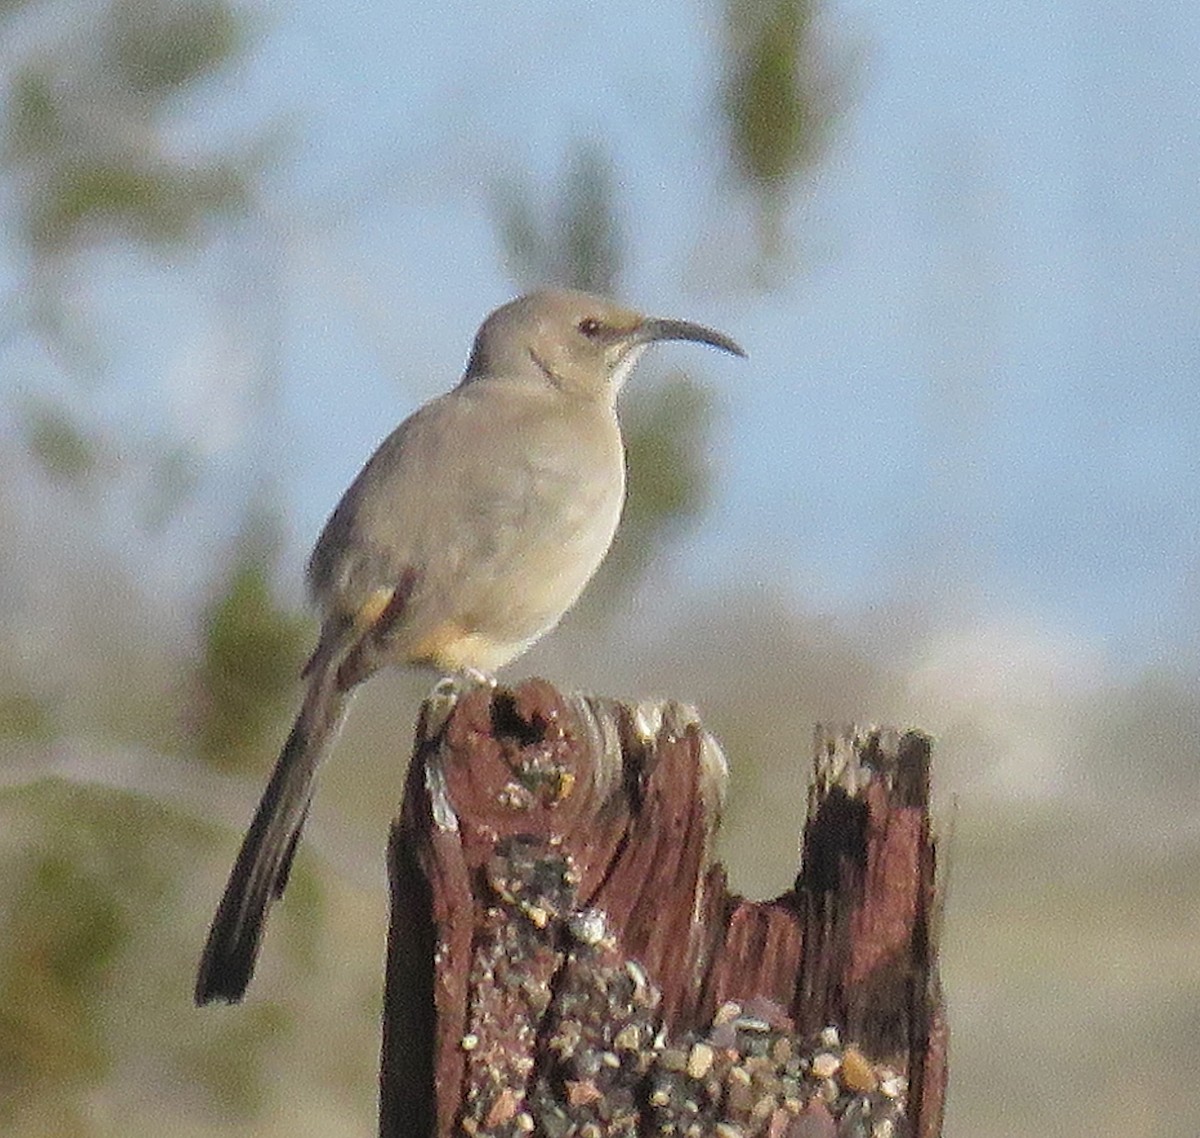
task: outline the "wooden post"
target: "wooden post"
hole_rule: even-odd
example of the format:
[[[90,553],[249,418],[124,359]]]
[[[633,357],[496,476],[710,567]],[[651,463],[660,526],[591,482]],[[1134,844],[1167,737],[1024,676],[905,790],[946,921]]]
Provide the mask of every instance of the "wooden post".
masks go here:
[[[882,730],[819,730],[799,874],[792,890],[769,902],[751,902],[729,894],[713,849],[726,783],[725,758],[689,708],[670,702],[628,704],[587,696],[566,696],[536,679],[509,690],[446,691],[423,706],[404,804],[390,841],[391,916],[383,1023],[380,1132],[383,1138],[544,1135],[548,1138],[666,1135],[790,1138],[937,1138],[946,1082],[946,1026],[936,971],[935,845],[929,822],[929,742],[923,735]]]

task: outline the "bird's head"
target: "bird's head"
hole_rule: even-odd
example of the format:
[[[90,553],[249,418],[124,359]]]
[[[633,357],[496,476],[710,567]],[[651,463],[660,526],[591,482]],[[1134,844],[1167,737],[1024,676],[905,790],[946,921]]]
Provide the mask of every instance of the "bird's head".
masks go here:
[[[745,353],[731,338],[705,326],[681,320],[647,317],[600,297],[574,290],[547,290],[527,294],[497,309],[488,317],[478,332],[467,369],[467,379],[487,374],[544,381],[564,391],[586,397],[613,400],[647,345],[664,340],[687,340],[704,343],[744,357]]]

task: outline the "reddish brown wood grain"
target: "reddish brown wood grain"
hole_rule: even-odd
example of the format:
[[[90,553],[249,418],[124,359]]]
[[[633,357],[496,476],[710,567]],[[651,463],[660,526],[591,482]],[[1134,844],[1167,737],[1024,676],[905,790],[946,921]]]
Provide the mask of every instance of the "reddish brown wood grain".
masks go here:
[[[605,699],[565,697],[542,680],[507,689],[476,688],[449,707],[427,702],[390,851],[392,894],[381,1075],[381,1135],[521,1134],[531,1132],[538,1105],[557,1094],[565,1111],[586,1112],[603,1099],[605,1123],[595,1133],[640,1133],[637,1096],[628,1089],[638,1069],[628,1043],[662,1031],[668,1040],[703,1030],[726,1001],[751,1002],[804,1036],[832,1024],[874,1060],[887,1061],[908,1078],[910,1119],[919,1138],[938,1135],[946,1076],[945,1021],[936,980],[934,842],[929,821],[929,743],[921,735],[851,730],[820,734],[795,888],[773,901],[752,902],[730,895],[712,853],[724,788],[724,758],[688,709],[670,703],[632,706]],[[588,1069],[575,1037],[594,1047],[608,1069]]]

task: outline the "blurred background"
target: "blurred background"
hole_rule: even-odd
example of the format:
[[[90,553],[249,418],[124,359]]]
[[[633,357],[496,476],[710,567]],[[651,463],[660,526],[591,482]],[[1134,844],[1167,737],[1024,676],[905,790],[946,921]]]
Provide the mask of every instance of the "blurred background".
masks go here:
[[[373,1134],[386,901],[382,854],[426,677],[380,676],[361,694],[322,786],[286,903],[277,908],[246,1005],[194,1010],[192,971],[228,868],[299,695],[296,674],[314,633],[303,603],[302,562],[328,511],[374,445],[418,404],[455,381],[482,315],[530,284],[567,283],[616,294],[646,311],[712,323],[750,349],[748,365],[678,344],[655,351],[625,393],[632,489],[614,554],[578,609],[505,678],[541,673],[566,687],[692,701],[725,744],[734,774],[723,848],[738,890],[769,897],[791,884],[812,726],[817,720],[914,724],[932,733],[950,882],[942,955],[954,1036],[948,1138],[1194,1136],[1200,1097],[1188,1058],[1200,1050],[1200,469],[1200,8],[1179,0],[1138,8],[1109,0],[891,5],[878,0],[695,0],[330,5],[312,0],[2,0],[0,26],[0,1131],[16,1136]]]

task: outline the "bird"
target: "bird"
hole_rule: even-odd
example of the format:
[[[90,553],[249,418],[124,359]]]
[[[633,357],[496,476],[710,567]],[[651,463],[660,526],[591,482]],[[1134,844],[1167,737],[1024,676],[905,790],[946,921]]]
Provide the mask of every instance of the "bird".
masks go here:
[[[284,890],[314,790],[315,776],[345,713],[351,690],[384,666],[425,667],[446,676],[487,680],[555,626],[577,599],[605,557],[616,532],[625,497],[625,453],[616,407],[618,393],[647,346],[663,340],[693,341],[744,357],[745,351],[727,335],[693,322],[644,316],[609,300],[576,290],[541,290],[521,296],[491,312],[478,330],[459,384],[420,407],[381,443],[335,506],[307,562],[308,591],[321,623],[317,643],[301,674],[306,684],[302,703],[237,856],[201,955],[194,992],[195,1004],[241,1001],[255,968],[268,910]]]

